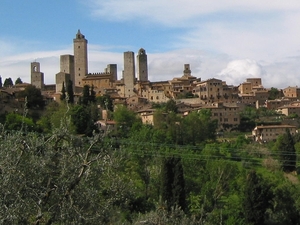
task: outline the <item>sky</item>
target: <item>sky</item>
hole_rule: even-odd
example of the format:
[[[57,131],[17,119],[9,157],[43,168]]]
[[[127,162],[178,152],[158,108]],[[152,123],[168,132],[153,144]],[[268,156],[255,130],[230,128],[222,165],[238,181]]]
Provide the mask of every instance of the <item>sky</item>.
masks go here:
[[[73,54],[73,40],[79,28],[88,41],[88,59],[89,67],[88,71],[92,73],[103,72],[107,64],[118,64],[118,79],[122,77],[123,63],[123,52],[132,51],[136,54],[140,48],[144,48],[148,56],[149,81],[158,81],[169,80],[183,75],[184,64],[190,64],[192,75],[202,79],[218,78],[230,85],[237,85],[252,77],[261,77],[263,84],[266,88],[274,87],[283,88],[290,86],[300,86],[300,1],[296,0],[250,0],[246,1],[228,0],[147,0],[56,0],[52,1],[46,0],[1,0],[0,7],[0,74],[3,81],[10,76],[14,81],[19,77],[25,82],[30,83],[30,63],[35,61],[41,63],[41,71],[45,73],[45,84],[55,84],[55,74],[59,72],[59,56],[65,54]]]

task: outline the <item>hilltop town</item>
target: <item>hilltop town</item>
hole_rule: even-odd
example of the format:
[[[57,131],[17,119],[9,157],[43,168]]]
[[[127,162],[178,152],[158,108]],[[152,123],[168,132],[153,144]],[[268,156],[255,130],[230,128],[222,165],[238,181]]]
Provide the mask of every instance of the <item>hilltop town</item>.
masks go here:
[[[150,105],[153,103],[165,103],[171,99],[176,101],[180,114],[185,115],[192,111],[206,108],[211,110],[213,119],[217,119],[220,128],[233,127],[240,125],[240,114],[246,106],[251,106],[257,108],[266,108],[272,110],[276,110],[285,116],[296,115],[300,116],[300,102],[297,101],[300,97],[300,90],[297,86],[293,87],[288,87],[282,90],[278,90],[275,88],[268,89],[263,87],[262,78],[249,78],[239,85],[235,86],[228,84],[224,81],[216,78],[212,78],[205,80],[193,76],[190,64],[183,64],[182,77],[175,77],[171,80],[152,82],[148,79],[148,66],[146,50],[142,48],[138,50],[137,57],[132,51],[124,52],[124,62],[122,76],[118,81],[117,64],[108,64],[102,73],[88,73],[88,41],[79,29],[73,40],[74,54],[60,55],[60,67],[59,71],[55,76],[56,84],[44,84],[44,74],[41,70],[41,66],[39,62],[31,62],[31,85],[41,90],[43,96],[46,102],[53,101],[59,101],[63,89],[71,80],[76,103],[82,94],[83,87],[87,85],[95,91],[96,96],[108,95],[112,99],[114,104],[121,104],[125,105],[130,109],[140,114],[144,123],[148,123],[153,124],[153,110]],[[1,99],[13,98],[17,92],[24,89],[28,84],[24,83],[1,89]],[[14,110],[14,106],[10,105],[9,111]],[[274,95],[274,89],[277,93]]]
[[[300,224],[299,184],[300,122],[300,87],[290,87],[280,90],[273,87],[269,89],[264,87],[261,78],[249,78],[236,87],[214,77],[206,80],[193,76],[190,64],[184,64],[182,75],[171,80],[155,82],[149,81],[146,49],[141,48],[135,57],[134,52],[124,52],[124,68],[121,79],[118,79],[117,64],[109,64],[101,73],[88,73],[87,40],[79,30],[74,39],[74,55],[60,55],[60,69],[55,76],[56,84],[45,84],[40,62],[31,62],[31,84],[24,83],[18,78],[14,85],[10,78],[5,80],[3,86],[0,78],[0,169],[1,181],[0,221],[4,224],[156,224],[187,224],[191,225],[214,224]]]

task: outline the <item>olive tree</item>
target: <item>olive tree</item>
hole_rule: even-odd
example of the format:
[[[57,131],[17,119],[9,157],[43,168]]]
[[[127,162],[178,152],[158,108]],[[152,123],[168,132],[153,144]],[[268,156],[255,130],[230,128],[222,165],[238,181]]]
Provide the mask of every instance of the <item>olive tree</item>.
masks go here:
[[[100,224],[113,223],[119,216],[120,208],[126,208],[134,190],[131,186],[131,182],[124,182],[117,172],[122,157],[107,147],[103,141],[102,134],[95,135],[89,138],[84,138],[72,135],[68,129],[70,119],[66,118],[57,129],[47,136],[35,133],[25,133],[21,130],[14,132],[6,132],[3,127],[0,135],[0,175],[1,179],[0,186],[0,224]]]

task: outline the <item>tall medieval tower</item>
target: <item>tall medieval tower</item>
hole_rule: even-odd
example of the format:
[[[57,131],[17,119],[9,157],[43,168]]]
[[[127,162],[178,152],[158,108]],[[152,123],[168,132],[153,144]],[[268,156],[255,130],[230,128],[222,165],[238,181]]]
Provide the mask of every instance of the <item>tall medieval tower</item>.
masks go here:
[[[129,97],[134,95],[134,91],[135,75],[135,65],[134,52],[128,51],[129,52],[124,52],[124,66],[123,77],[124,81],[125,91],[124,90],[125,97]]]
[[[88,42],[83,34],[82,35],[79,29],[77,33],[75,39],[73,39],[74,47],[74,78],[73,82],[75,86],[82,86],[82,80],[88,72],[88,65],[87,48],[87,44]]]
[[[40,72],[40,63],[38,62],[32,62],[31,65],[31,84],[35,86],[35,87],[41,89],[41,91],[44,87],[44,73]]]
[[[147,58],[146,51],[142,48],[138,51],[137,60],[137,76],[139,81],[148,81],[148,73]]]

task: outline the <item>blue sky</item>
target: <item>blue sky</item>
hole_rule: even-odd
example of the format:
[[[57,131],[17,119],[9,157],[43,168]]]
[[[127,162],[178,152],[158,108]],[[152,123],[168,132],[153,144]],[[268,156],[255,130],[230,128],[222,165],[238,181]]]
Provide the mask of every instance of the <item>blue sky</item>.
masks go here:
[[[118,75],[120,79],[123,66],[123,52],[128,51],[137,52],[141,47],[147,50],[150,80],[155,81],[170,79],[181,76],[184,64],[190,63],[193,76],[200,77],[204,80],[213,77],[221,79],[230,84],[238,85],[248,77],[262,77],[264,86],[283,88],[289,86],[300,85],[300,28],[298,24],[300,20],[300,2],[295,0],[284,1],[274,0],[257,1],[213,0],[209,1],[199,0],[125,0],[66,0],[60,1],[32,0],[28,1],[20,0],[1,0],[0,7],[0,74],[3,79],[10,77],[14,80],[19,77],[25,82],[30,82],[30,62],[37,60],[41,63],[41,69],[45,74],[45,82],[49,84],[55,82],[55,75],[59,70],[59,55],[64,54],[73,54],[72,42],[79,28],[89,41],[89,72],[102,72],[108,63],[118,63]]]

